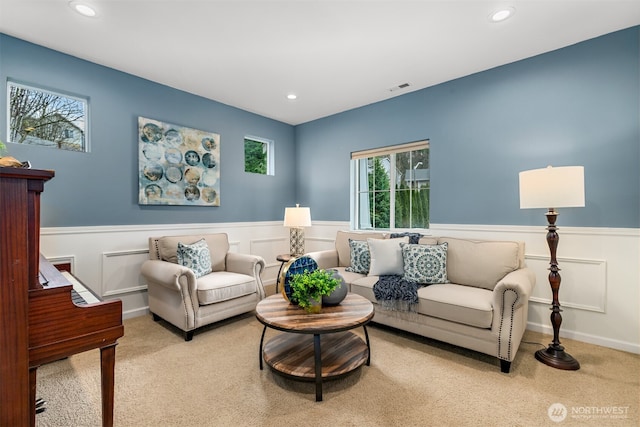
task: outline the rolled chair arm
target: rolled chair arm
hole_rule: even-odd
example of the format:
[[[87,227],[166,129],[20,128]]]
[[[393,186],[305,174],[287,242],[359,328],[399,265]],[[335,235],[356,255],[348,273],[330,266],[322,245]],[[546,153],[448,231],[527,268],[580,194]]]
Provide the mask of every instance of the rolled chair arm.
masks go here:
[[[226,258],[226,271],[248,275],[255,278],[258,286],[258,292],[260,299],[264,298],[266,295],[262,281],[261,276],[262,273],[265,268],[265,262],[263,258],[256,255],[244,254],[232,252],[228,252]]]
[[[174,290],[179,291],[181,290],[180,278],[184,275],[187,280],[187,283],[191,283],[191,287],[196,290],[197,284],[195,276],[192,270],[186,267],[166,261],[156,260],[146,260],[141,267],[141,274],[148,280]]]
[[[310,257],[315,260],[318,265],[318,268],[322,269],[326,269],[338,267],[339,262],[338,258],[338,254],[337,250],[333,249],[311,252],[304,254]]]

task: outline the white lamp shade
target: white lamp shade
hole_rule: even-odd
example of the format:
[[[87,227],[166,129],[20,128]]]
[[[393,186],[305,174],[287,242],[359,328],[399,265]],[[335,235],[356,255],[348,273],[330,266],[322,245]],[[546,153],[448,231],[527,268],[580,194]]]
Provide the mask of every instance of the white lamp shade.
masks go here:
[[[520,209],[535,208],[547,208],[549,209],[567,207],[585,207],[584,174],[584,166],[552,167],[550,166],[546,168],[524,171],[519,173],[519,182],[520,204]]]
[[[311,222],[310,207],[300,207],[297,204],[296,207],[289,207],[285,208],[284,223],[283,225],[286,227],[307,227],[311,226]]]

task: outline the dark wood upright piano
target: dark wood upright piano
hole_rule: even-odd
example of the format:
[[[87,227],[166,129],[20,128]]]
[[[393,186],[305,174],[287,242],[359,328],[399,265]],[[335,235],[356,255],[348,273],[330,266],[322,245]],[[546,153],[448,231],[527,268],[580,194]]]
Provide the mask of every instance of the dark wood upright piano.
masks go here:
[[[40,197],[45,183],[54,176],[54,171],[14,168],[0,168],[0,426],[35,426],[36,375],[38,366],[84,351],[100,348],[101,360],[103,426],[113,426],[115,346],[124,333],[122,322],[122,304],[120,300],[104,301],[78,305],[72,301],[73,284],[68,275],[61,273],[42,256],[39,250],[40,228]]]

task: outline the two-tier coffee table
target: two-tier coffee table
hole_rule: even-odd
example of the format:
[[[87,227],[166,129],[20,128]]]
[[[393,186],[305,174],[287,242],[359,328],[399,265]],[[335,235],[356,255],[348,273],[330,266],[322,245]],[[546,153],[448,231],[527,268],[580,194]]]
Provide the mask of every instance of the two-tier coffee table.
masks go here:
[[[264,326],[260,343],[260,369],[263,370],[263,359],[275,372],[291,378],[315,382],[316,401],[322,401],[322,381],[341,377],[355,370],[364,364],[370,365],[370,344],[366,325],[374,316],[373,304],[365,298],[350,292],[338,306],[322,307],[322,312],[318,314],[308,314],[296,305],[291,304],[279,294],[271,296],[259,302],[256,308],[256,317]],[[264,344],[266,328],[270,328],[285,332],[277,335]],[[360,336],[349,330],[363,326],[366,343]]]

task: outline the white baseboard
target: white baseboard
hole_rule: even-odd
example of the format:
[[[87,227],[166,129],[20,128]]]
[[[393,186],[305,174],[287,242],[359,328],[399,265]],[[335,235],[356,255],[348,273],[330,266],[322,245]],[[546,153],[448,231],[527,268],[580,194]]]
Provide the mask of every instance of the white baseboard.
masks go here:
[[[592,344],[628,352],[636,354],[640,354],[640,345],[636,343],[620,341],[601,336],[594,335],[568,330],[561,328],[560,333],[560,341],[565,338]],[[553,328],[549,325],[544,325],[528,322],[527,325],[527,329],[536,332],[542,333],[553,337]],[[546,346],[549,343],[542,343]],[[566,350],[570,352],[569,349]]]
[[[150,313],[148,306],[144,307],[139,307],[131,310],[123,311],[123,320],[142,316],[147,315]]]

